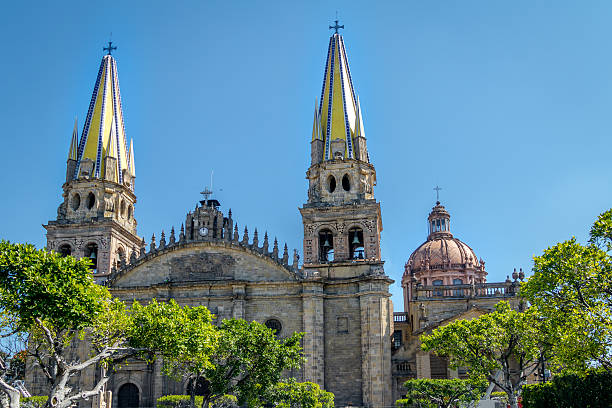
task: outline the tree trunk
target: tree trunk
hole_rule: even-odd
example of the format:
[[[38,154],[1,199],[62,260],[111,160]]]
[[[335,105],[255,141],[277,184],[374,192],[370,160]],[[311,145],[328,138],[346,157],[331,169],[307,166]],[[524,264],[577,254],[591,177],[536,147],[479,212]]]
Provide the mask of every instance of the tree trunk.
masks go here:
[[[18,391],[5,391],[8,395],[9,404],[9,408],[19,408],[20,404],[20,392]]]
[[[507,393],[508,397],[508,402],[511,408],[518,408],[518,401],[515,393]]]

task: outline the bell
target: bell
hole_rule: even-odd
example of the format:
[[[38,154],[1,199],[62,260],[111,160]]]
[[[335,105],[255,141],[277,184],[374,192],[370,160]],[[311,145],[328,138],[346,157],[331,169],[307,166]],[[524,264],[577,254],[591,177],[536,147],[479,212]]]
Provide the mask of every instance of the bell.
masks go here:
[[[90,256],[91,259],[95,259],[97,256],[96,252],[94,251],[93,250]]]
[[[360,241],[357,234],[355,232],[354,236],[354,240],[353,238],[352,244],[360,244]]]
[[[323,244],[323,247],[329,247],[331,246],[329,241],[328,238],[326,238]]]

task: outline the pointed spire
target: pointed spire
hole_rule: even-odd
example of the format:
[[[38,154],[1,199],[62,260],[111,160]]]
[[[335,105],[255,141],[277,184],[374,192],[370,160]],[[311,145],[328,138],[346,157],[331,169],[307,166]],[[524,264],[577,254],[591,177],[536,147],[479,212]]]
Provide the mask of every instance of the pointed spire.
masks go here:
[[[253,241],[252,243],[253,247],[258,248],[258,233],[257,228],[255,228],[253,237]]]
[[[342,35],[335,33],[330,38],[318,111],[316,116],[321,135],[324,142],[324,149],[323,160],[331,160],[338,154],[343,158],[356,158],[354,142],[357,111],[357,100],[353,85],[345,47]],[[317,124],[313,128],[313,140],[315,140],[314,134]]]
[[[249,243],[248,231],[247,226],[245,226],[243,235],[242,244],[246,246],[246,245],[250,244]]]
[[[165,233],[163,229],[161,232],[160,242],[159,245],[159,249],[161,249],[165,248],[166,244],[165,237]]]
[[[78,120],[75,116],[75,120],[71,141],[68,156],[68,160],[72,160],[76,161],[77,159],[78,145]]]
[[[77,164],[73,178],[78,178],[81,171],[81,163],[88,158],[93,164],[93,170],[91,174],[94,178],[100,178],[104,176],[103,170],[105,156],[109,151],[113,151],[117,162],[117,170],[113,181],[123,184],[123,176],[122,172],[125,168],[133,175],[133,160],[128,159],[128,154],[118,77],[116,61],[112,55],[105,55],[102,59],[93,91],[88,111],[78,146],[76,159]]]
[[[315,99],[314,119],[313,126],[312,141],[319,139],[322,140],[323,136],[321,132],[321,124],[319,114],[317,107],[317,100]]]
[[[275,236],[274,242],[272,254],[272,256],[274,260],[278,260],[278,253],[279,251],[278,246],[278,242],[276,237]]]
[[[134,264],[136,262],[137,258],[137,249],[135,245],[133,245],[132,248],[130,256],[130,264]]]
[[[170,244],[171,245],[175,243],[175,230],[173,226],[171,229],[171,230],[169,242]]]
[[[153,234],[151,239],[150,248],[150,252],[151,252],[155,251],[156,247],[155,236],[155,234]]]
[[[144,238],[143,237],[141,243],[140,248],[140,252],[139,256],[142,257],[144,257],[146,253],[146,243]]]
[[[184,225],[182,222],[179,237],[179,242],[183,242],[185,239],[185,234]]]
[[[129,159],[128,166],[129,164],[130,174],[133,177],[137,176],[135,174],[135,167],[134,154],[133,139],[130,139]]]
[[[236,223],[234,228],[233,241],[237,243],[239,242],[238,224],[239,223]]]
[[[266,254],[268,253],[269,246],[267,230],[264,235],[264,239],[262,247],[263,253]]]
[[[286,243],[285,242],[283,252],[282,261],[283,265],[288,265],[288,248]]]

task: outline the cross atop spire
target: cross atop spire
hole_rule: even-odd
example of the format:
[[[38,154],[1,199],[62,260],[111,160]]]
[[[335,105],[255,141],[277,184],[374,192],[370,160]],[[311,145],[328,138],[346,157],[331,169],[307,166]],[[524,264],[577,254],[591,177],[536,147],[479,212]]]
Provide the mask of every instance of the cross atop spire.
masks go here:
[[[340,28],[344,29],[344,25],[338,25],[339,21],[336,17],[335,24],[336,25],[332,26],[330,24],[329,29],[333,29],[335,30],[335,34],[338,34]]]
[[[111,55],[113,50],[116,50],[117,48],[115,45],[113,48],[112,43],[112,41],[109,41],[108,43],[108,47],[104,47],[103,50],[103,51],[107,51],[107,55]]]
[[[438,186],[436,186],[436,187],[432,189],[436,191],[436,196],[437,202],[436,202],[439,206],[440,201],[439,200],[439,191],[443,189]]]

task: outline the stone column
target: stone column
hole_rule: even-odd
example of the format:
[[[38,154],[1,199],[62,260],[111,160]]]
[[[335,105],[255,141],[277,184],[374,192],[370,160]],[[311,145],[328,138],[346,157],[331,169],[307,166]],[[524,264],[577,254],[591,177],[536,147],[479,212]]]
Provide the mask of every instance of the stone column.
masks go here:
[[[152,376],[151,387],[150,395],[152,396],[152,406],[157,406],[157,399],[163,395],[163,386],[164,378],[162,372],[162,358],[158,357],[153,364]]]
[[[303,283],[302,293],[303,305],[303,330],[305,333],[303,340],[303,348],[306,361],[304,364],[304,381],[316,382],[321,388],[325,388],[324,379],[325,368],[324,321],[323,294],[323,287],[322,283],[314,281],[307,281]]]
[[[380,407],[393,405],[391,386],[391,331],[390,317],[392,313],[388,290],[382,287],[387,283],[367,281],[368,282],[360,282],[360,299],[362,358],[362,395],[364,407]]]

